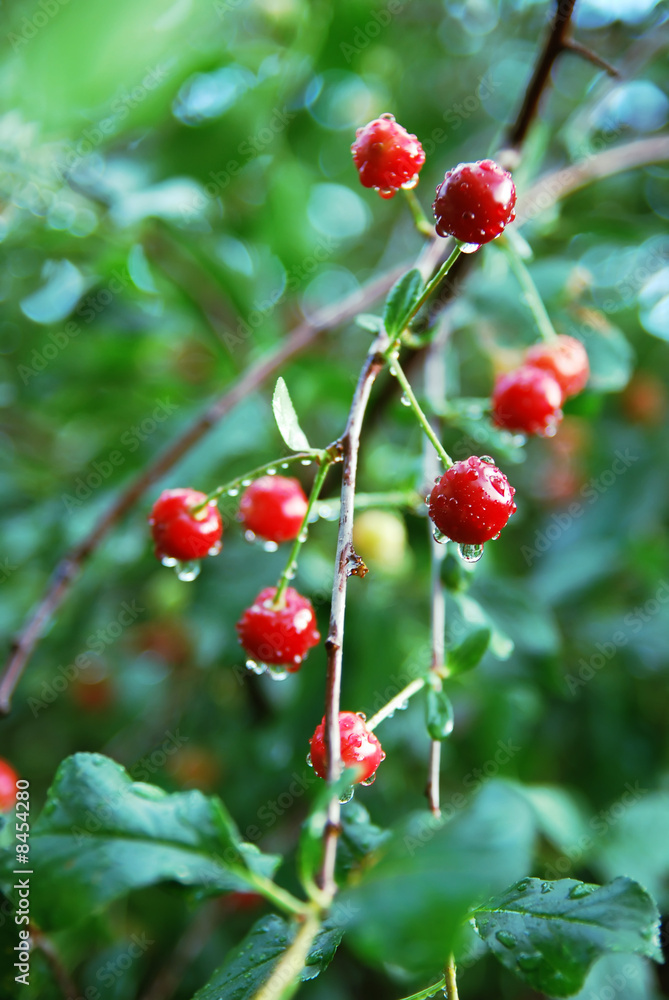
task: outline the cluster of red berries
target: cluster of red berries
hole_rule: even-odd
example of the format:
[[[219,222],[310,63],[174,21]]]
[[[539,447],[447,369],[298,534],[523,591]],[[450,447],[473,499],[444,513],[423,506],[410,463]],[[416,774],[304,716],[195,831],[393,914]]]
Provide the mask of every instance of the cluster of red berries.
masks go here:
[[[0,814],[9,811],[14,807],[16,800],[16,791],[18,775],[12,766],[5,760],[0,757]]]
[[[511,175],[492,160],[488,159],[470,163],[462,163],[446,172],[444,179],[437,188],[433,208],[438,236],[451,236],[473,249],[496,238],[515,217],[516,191]],[[419,173],[425,161],[425,154],[416,136],[409,133],[388,113],[357,130],[352,149],[353,159],[363,186],[374,189],[384,198],[392,198],[399,188],[413,188],[418,181]]]
[[[256,663],[283,667],[291,673],[298,670],[308,651],[320,641],[313,608],[309,600],[288,586],[278,600],[276,588],[270,587],[263,590],[237,623],[239,639],[248,656]],[[215,501],[207,501],[206,495],[191,489],[165,490],[154,504],[149,519],[157,557],[167,564],[196,560],[220,553],[222,545],[223,523]],[[266,475],[252,482],[243,493],[240,503],[239,518],[247,532],[274,544],[295,540],[301,530],[308,502],[300,483],[288,477]]]
[[[589,373],[588,356],[582,343],[573,337],[560,335],[555,340],[534,345],[527,351],[524,364],[519,368],[499,377],[496,382],[492,398],[492,413],[494,421],[499,427],[528,434],[549,437],[554,435],[562,416],[561,408],[565,399],[582,391],[588,381]]]

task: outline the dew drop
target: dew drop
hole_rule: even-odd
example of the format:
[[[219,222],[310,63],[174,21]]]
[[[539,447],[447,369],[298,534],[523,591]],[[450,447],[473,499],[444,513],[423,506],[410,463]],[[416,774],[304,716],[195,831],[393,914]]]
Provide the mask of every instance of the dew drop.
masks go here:
[[[463,561],[472,564],[478,562],[482,557],[484,549],[483,545],[476,545],[460,544],[458,547],[459,554]]]
[[[419,175],[416,173],[408,180],[401,185],[403,190],[410,190],[416,187],[418,183],[419,179]]]
[[[166,567],[175,567],[178,563],[178,559],[165,555],[163,555],[160,560],[162,565]]]
[[[273,467],[271,467],[267,469],[265,474],[271,476],[275,476],[277,473],[277,469]]]
[[[340,804],[345,804],[349,802],[353,798],[354,792],[353,785],[343,791],[339,799]]]
[[[300,461],[300,465],[306,467],[311,465],[313,460],[309,459],[303,459],[301,460]]]
[[[543,882],[541,886],[541,893],[545,894],[552,891],[553,887],[552,883],[548,882]]]
[[[242,480],[241,481],[241,486],[243,487],[247,487],[251,485],[252,480],[247,478]]]
[[[433,530],[433,537],[435,541],[439,544],[445,544],[448,540],[447,536],[443,533],[436,527]]]
[[[402,405],[406,407],[410,407],[411,406],[411,402],[407,396],[405,395],[407,394],[402,394],[401,398],[400,400]]]
[[[542,955],[538,953],[534,953],[532,954],[522,954],[517,957],[517,963],[520,968],[525,971],[531,971],[539,967],[543,961]]]
[[[288,676],[288,672],[284,668],[283,666],[273,664],[269,665],[267,671],[270,678],[276,681],[280,681],[284,680]]]
[[[392,376],[397,376],[397,369],[392,365],[389,366],[389,371]]]
[[[468,254],[474,253],[480,248],[480,244],[472,243],[461,243],[460,248],[461,252]]]
[[[530,883],[530,879],[523,879],[517,883],[515,887],[517,891],[522,892],[526,891]]]
[[[356,716],[362,720],[364,722],[366,721],[367,717],[367,715],[363,712],[355,712]]]
[[[239,493],[239,489],[237,488],[229,488],[227,491],[227,495],[231,497],[236,497]]]
[[[280,464],[280,468],[285,470],[289,468],[289,464],[288,462],[284,462]]]
[[[593,891],[587,884],[581,884],[574,885],[567,896],[571,899],[575,899],[582,898],[589,895]]]
[[[214,556],[218,555],[221,551],[222,547],[222,542],[218,541],[208,550],[207,555],[210,556]]]
[[[480,456],[480,460],[485,463],[487,464],[494,465],[495,463],[494,458],[488,455],[482,455],[484,456]]]
[[[386,121],[393,122],[395,121],[395,117],[392,113],[386,112],[387,113],[383,113],[379,116],[382,120]]]
[[[367,787],[373,784],[376,779],[376,773],[374,773],[368,778],[362,781],[361,784],[366,787]]]
[[[403,702],[397,706],[397,710],[402,711],[404,711],[408,709],[409,705],[409,701],[408,699]]]
[[[495,935],[497,940],[506,948],[511,949],[515,948],[517,941],[516,937],[511,933],[504,930],[500,930]]]
[[[294,580],[296,573],[296,567],[294,563],[292,563],[285,569],[284,574],[285,578],[289,580]]]
[[[276,552],[278,549],[278,545],[275,541],[269,540],[265,540],[262,545],[263,550],[266,552]]]
[[[175,568],[178,579],[185,582],[190,582],[196,579],[200,572],[200,562],[196,560],[190,561],[179,562]]]
[[[254,532],[250,530],[246,530],[244,533],[244,537],[246,541],[250,543],[254,543],[256,539],[256,536]]]
[[[311,753],[309,752],[306,757],[306,762],[308,766],[313,768],[313,764],[312,757]]]
[[[308,537],[308,531],[305,527],[299,534],[298,536],[298,540],[301,544],[302,543],[306,542]]]
[[[251,672],[257,675],[260,675],[266,672],[267,668],[266,664],[256,661],[252,659],[247,659],[245,664],[247,669]]]

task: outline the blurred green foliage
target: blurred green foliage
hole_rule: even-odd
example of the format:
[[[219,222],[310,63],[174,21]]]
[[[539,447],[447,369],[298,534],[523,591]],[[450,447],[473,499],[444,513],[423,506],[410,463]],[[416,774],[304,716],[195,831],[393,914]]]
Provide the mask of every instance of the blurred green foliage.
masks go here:
[[[374,5],[355,0],[216,0],[212,3],[49,1],[5,6],[0,78],[8,109],[0,118],[1,455],[0,622],[8,645],[66,548],[82,538],[119,490],[250,363],[279,342],[299,317],[340,299],[383,270],[414,259],[421,245],[401,197],[387,203],[359,186],[348,152],[356,127],[387,110],[423,141],[428,155],[417,194],[426,208],[445,168],[498,150],[520,101],[550,11],[547,4],[508,0],[419,1]],[[448,566],[448,630],[454,646],[477,627],[492,630],[482,665],[448,683],[456,727],[442,746],[443,802],[496,776],[518,782],[534,805],[542,835],[532,871],[539,877],[638,878],[665,907],[669,904],[667,631],[669,624],[667,396],[669,321],[668,165],[613,175],[537,216],[521,230],[535,254],[530,269],[557,328],[585,340],[594,367],[590,390],[570,403],[558,437],[526,445],[476,437],[482,422],[463,416],[446,433],[445,446],[457,458],[482,450],[493,454],[517,489],[518,513],[476,567]],[[78,750],[102,752],[170,792],[191,787],[220,793],[244,835],[269,853],[290,854],[279,877],[294,890],[291,855],[313,791],[285,792],[306,767],[307,741],[323,712],[324,650],[314,649],[301,672],[281,684],[246,675],[233,624],[262,587],[275,582],[285,556],[246,544],[232,516],[221,557],[206,562],[196,583],[182,583],[153,559],[145,518],[159,487],[187,485],[206,490],[282,453],[268,384],[224,419],[114,531],[93,556],[28,668],[8,718],[0,721],[0,752],[30,781],[37,810],[62,758]],[[662,4],[592,4],[580,6],[576,36],[625,71],[620,83],[571,54],[560,60],[517,176],[520,192],[540,173],[667,127],[666,60],[655,42],[667,20]],[[373,713],[429,661],[429,537],[425,517],[407,515],[408,551],[399,570],[351,580],[346,632],[343,708]],[[169,883],[140,890],[56,941],[81,986],[94,985],[104,999],[136,997],[167,960],[194,913],[183,890]],[[448,396],[488,397],[494,372],[536,337],[534,323],[502,255],[494,245],[481,252],[449,317]],[[353,324],[326,335],[282,372],[310,443],[324,446],[340,433],[371,334]],[[380,828],[422,808],[428,745],[424,703],[418,700],[379,729],[387,756],[375,786],[357,793]],[[383,375],[371,406],[361,453],[361,491],[415,490],[423,485],[421,433]],[[352,950],[345,941],[326,976],[302,988],[314,1000],[370,995],[390,999],[419,986],[376,947],[371,929]],[[312,530],[296,576],[326,630],[337,526],[323,519]],[[202,950],[193,956],[175,996],[190,998],[258,915],[223,907]],[[660,981],[641,959],[612,955],[597,965],[582,995],[606,988],[627,961],[626,996],[660,996]],[[464,971],[461,989],[465,997],[530,995],[487,958]],[[48,966],[34,954],[34,996],[59,997]],[[117,960],[139,932],[155,942],[127,967]],[[11,997],[13,984],[3,969],[0,992]],[[519,748],[496,763],[500,744]],[[5,948],[9,927],[4,907],[0,935]]]

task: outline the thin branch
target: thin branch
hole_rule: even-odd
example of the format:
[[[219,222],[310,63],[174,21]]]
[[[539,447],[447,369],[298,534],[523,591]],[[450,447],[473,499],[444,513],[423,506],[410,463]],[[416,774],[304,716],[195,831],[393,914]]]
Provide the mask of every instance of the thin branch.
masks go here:
[[[565,51],[568,51],[578,55],[603,70],[610,76],[614,78],[620,78],[620,72],[613,66],[596,53],[583,44],[570,40],[566,41],[563,47]]]
[[[445,993],[446,1000],[458,1000],[458,993],[455,961],[453,956],[451,953],[445,972],[445,980],[446,980],[444,993]]]
[[[155,482],[159,480],[203,438],[217,423],[288,361],[300,353],[324,332],[349,321],[359,312],[363,311],[388,291],[403,269],[396,268],[346,298],[340,303],[321,310],[313,321],[304,321],[295,328],[278,349],[267,355],[241,375],[192,425],[130,483],[84,539],[70,550],[58,564],[50,580],[45,593],[12,643],[10,658],[0,682],[0,714],[10,711],[12,695],[25,667],[48,624],[67,596],[83,565],[107,535]],[[436,240],[431,247],[432,256],[440,249]]]
[[[393,715],[396,710],[406,705],[410,698],[424,687],[426,683],[426,677],[418,677],[405,686],[400,692],[392,698],[370,719],[365,722],[367,730],[372,731],[383,721],[387,718]]]
[[[524,100],[515,122],[509,131],[508,141],[511,148],[516,150],[520,148],[537,113],[540,101],[548,83],[553,64],[564,49],[576,0],[558,0],[555,15],[546,40],[525,93]]]
[[[366,407],[374,380],[387,362],[382,352],[388,346],[388,337],[384,334],[375,341],[368,354],[356,386],[345,430],[339,442],[344,456],[338,536],[329,630],[326,642],[327,663],[325,723],[325,742],[327,754],[327,774],[329,783],[335,782],[341,771],[339,722],[343,639],[347,584],[350,575],[364,575],[366,568],[354,551],[352,538],[354,505],[360,435]],[[337,890],[334,876],[337,842],[340,830],[340,803],[334,795],[329,804],[324,834],[323,859],[319,883],[324,892],[332,898]]]

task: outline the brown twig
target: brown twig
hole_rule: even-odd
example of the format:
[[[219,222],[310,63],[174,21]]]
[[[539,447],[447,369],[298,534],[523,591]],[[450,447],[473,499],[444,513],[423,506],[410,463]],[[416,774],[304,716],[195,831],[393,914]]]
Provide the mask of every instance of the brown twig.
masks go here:
[[[350,320],[387,292],[403,269],[396,268],[349,296],[340,303],[323,309],[313,321],[304,321],[297,326],[278,349],[263,358],[244,373],[178,438],[153,462],[131,482],[83,540],[66,554],[57,566],[42,597],[12,644],[10,658],[0,682],[0,714],[9,712],[13,692],[29,659],[46,626],[63,602],[84,563],[110,531],[139,500],[151,485],[162,477],[204,437],[206,433],[237,405],[287,362],[301,352],[324,332]]]
[[[339,720],[342,665],[342,654],[347,584],[349,576],[358,571],[358,558],[354,552],[352,538],[355,491],[360,435],[366,407],[374,380],[385,365],[387,360],[381,352],[388,346],[388,339],[384,333],[371,347],[357,382],[345,430],[339,442],[343,456],[343,465],[339,525],[329,630],[325,645],[327,653],[326,699],[325,716],[325,742],[327,754],[327,772],[329,782],[336,781],[341,771]],[[331,899],[337,889],[334,876],[337,845],[340,827],[340,804],[337,796],[333,796],[329,805],[323,845],[323,859],[319,882],[322,889]]]
[[[510,147],[516,150],[520,148],[537,113],[540,101],[548,82],[553,65],[566,46],[567,35],[576,0],[558,0],[555,14],[545,43],[540,54],[530,81],[526,89],[523,103],[514,124],[509,131],[508,140]]]
[[[621,74],[617,69],[588,47],[571,39],[565,42],[563,47],[565,51],[569,51],[578,55],[603,70],[610,76],[614,78],[620,78]]]

